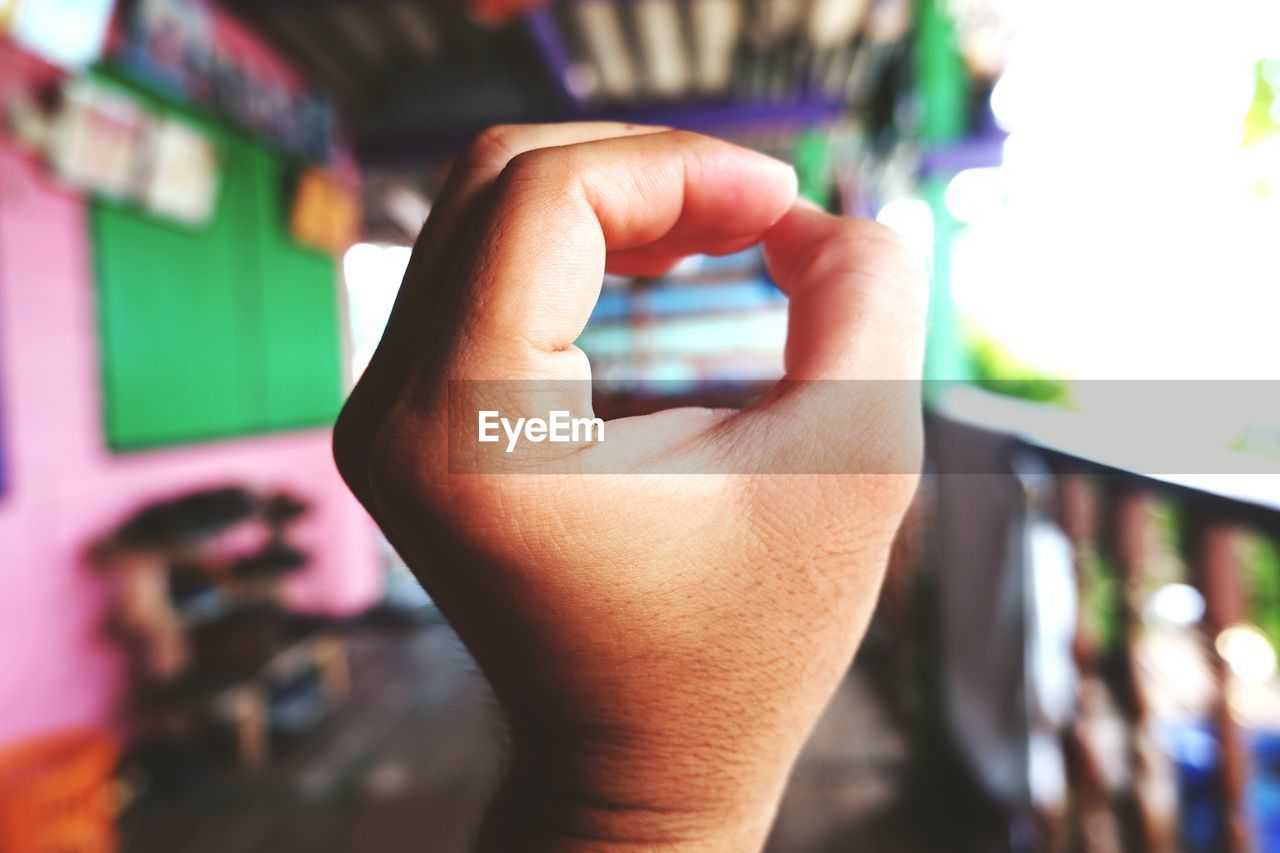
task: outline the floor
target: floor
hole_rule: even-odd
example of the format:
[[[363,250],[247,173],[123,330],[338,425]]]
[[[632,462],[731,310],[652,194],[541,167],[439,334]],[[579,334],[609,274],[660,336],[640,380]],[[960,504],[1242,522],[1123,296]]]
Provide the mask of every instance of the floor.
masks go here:
[[[435,623],[414,631],[362,630],[352,636],[353,700],[318,731],[279,752],[269,767],[250,779],[229,769],[185,773],[181,784],[155,782],[121,822],[125,853],[391,853],[464,851],[501,767],[500,729],[487,688],[446,626]],[[853,850],[908,851],[936,849],[922,830],[921,811],[908,797],[912,764],[908,741],[876,679],[856,665],[822,720],[797,767],[769,845],[769,853],[822,853]],[[947,849],[980,849],[950,836]]]

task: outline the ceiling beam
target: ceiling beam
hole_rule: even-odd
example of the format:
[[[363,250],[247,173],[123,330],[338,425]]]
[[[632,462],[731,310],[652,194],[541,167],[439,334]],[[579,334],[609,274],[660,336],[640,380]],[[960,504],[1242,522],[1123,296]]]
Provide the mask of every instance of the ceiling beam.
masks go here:
[[[638,108],[623,108],[582,111],[568,115],[548,115],[542,120],[557,121],[568,119],[621,122],[672,127],[708,133],[751,130],[765,128],[795,129],[832,124],[845,112],[845,105],[838,101],[815,98],[790,102],[714,102]],[[418,164],[446,159],[456,153],[471,138],[484,129],[484,123],[426,128],[395,133],[384,138],[368,138],[357,144],[357,155],[362,162],[371,165]],[[503,118],[495,116],[492,123],[500,123]]]

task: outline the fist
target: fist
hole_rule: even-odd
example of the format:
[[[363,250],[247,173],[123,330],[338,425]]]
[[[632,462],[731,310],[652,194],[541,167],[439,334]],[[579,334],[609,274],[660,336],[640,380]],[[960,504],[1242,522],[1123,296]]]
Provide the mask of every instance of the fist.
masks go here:
[[[346,481],[429,591],[492,683],[510,724],[512,763],[482,833],[492,849],[752,849],[763,842],[792,762],[851,660],[875,605],[892,539],[915,489],[922,445],[918,388],[927,302],[924,266],[886,228],[824,214],[796,200],[796,176],[787,165],[724,142],[683,132],[608,123],[495,128],[482,135],[459,160],[420,238],[383,340],[335,428],[335,457]],[[574,345],[598,297],[603,274],[655,275],[692,253],[729,254],[762,242],[771,274],[790,299],[785,379],[745,411],[678,409],[606,423],[604,439],[530,445],[479,442],[478,415],[591,417],[589,361]]]

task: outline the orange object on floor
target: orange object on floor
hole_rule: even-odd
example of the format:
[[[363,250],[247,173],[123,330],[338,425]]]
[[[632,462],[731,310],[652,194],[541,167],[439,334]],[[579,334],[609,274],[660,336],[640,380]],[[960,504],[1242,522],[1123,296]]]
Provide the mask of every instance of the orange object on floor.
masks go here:
[[[86,730],[44,736],[0,750],[0,849],[8,853],[105,853],[116,850],[115,812],[110,783],[120,755],[119,740],[109,732]]]

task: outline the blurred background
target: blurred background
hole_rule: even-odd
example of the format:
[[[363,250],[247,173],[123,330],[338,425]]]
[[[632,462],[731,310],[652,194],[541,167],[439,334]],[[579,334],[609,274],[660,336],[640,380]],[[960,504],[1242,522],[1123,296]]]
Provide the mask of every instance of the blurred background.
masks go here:
[[[460,147],[491,123],[607,118],[688,128],[724,137],[795,163],[804,195],[828,209],[889,224],[929,258],[933,281],[927,372],[929,466],[867,642],[798,764],[769,846],[770,851],[1280,850],[1280,260],[1280,5],[1264,0],[509,0],[0,0],[0,851],[463,851],[502,766],[501,726],[483,680],[423,592],[343,487],[329,457],[329,425],[378,342],[416,236]],[[753,250],[727,258],[692,257],[661,279],[609,278],[581,341],[599,381],[595,409],[607,417],[671,405],[740,403],[781,373],[787,307]]]

